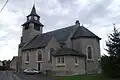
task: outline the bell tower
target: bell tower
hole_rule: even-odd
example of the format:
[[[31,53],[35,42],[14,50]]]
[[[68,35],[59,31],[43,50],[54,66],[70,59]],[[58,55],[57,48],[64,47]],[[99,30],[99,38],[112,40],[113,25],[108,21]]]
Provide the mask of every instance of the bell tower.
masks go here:
[[[36,12],[35,6],[34,4],[31,12],[27,17],[27,19],[25,23],[21,25],[23,26],[22,31],[21,43],[25,43],[29,41],[34,37],[37,35],[38,35],[42,34],[43,28],[44,25],[41,23],[40,22],[40,17]]]

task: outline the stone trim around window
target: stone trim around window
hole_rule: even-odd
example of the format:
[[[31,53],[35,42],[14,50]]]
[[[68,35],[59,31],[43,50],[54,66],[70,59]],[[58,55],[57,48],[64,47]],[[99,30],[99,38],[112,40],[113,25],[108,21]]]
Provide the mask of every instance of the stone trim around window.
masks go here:
[[[25,54],[25,62],[29,62],[30,60],[30,52],[28,50]]]
[[[43,63],[43,61],[35,61],[38,63]]]
[[[38,50],[37,52],[36,50],[36,62],[39,63],[43,62],[43,53],[42,50]],[[39,61],[38,59],[38,55],[40,51],[41,52],[41,56],[42,58],[41,57],[42,60]]]
[[[29,64],[29,61],[26,61],[23,63],[28,64]]]
[[[79,60],[78,56],[75,56],[74,58],[74,62],[77,67],[79,64]]]
[[[57,68],[58,67],[66,66],[66,64],[56,64]]]
[[[30,59],[30,52],[28,51],[24,52],[23,53],[24,62],[22,63],[26,64],[29,64]],[[28,57],[29,59],[27,59]]]
[[[92,45],[87,45],[86,49],[87,61],[93,61],[93,49]],[[91,59],[88,58],[88,50],[89,46],[91,49]]]
[[[51,54],[57,49],[54,48],[50,48],[48,52],[48,63],[52,63],[52,58],[53,58]]]

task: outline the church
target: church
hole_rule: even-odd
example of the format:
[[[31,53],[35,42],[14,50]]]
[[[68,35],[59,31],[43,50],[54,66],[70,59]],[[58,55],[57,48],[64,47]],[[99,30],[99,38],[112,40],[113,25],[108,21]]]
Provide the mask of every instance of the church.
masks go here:
[[[56,30],[45,33],[43,33],[43,30],[44,26],[40,21],[40,17],[37,13],[36,10],[35,5],[34,5],[30,13],[26,18],[27,18],[25,23],[23,24],[22,25],[22,34],[19,46],[18,47],[18,71],[22,71],[25,69],[30,68],[34,68],[42,72],[46,71],[47,70],[51,71],[53,74],[60,75],[65,75],[82,74],[80,75],[88,74],[97,73],[99,69],[99,65],[98,60],[100,57],[100,42],[101,38],[96,35],[89,30],[85,27],[82,25],[81,27],[79,20],[76,20],[74,24],[70,26]]]

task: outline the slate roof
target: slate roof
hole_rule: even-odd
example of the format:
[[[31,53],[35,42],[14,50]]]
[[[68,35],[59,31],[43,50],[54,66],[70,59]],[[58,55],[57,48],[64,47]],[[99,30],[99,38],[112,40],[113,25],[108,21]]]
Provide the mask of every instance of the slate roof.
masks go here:
[[[102,38],[100,38],[93,33],[89,30],[83,26],[80,26],[76,31],[73,36],[72,39],[79,38],[84,38],[82,37],[91,38],[96,38],[100,40]]]
[[[51,54],[56,57],[59,56],[74,56],[85,57],[85,55],[81,53],[74,50],[75,49],[67,48],[60,48],[62,49],[58,49],[55,53]]]
[[[64,41],[66,41],[71,33],[76,27],[76,25],[74,25],[64,28],[53,31],[46,33],[45,33],[38,35],[31,40],[27,45],[23,47],[23,50],[25,50],[37,48],[42,48],[46,46],[47,46],[48,42],[52,39],[53,36],[59,43],[64,43]],[[95,38],[100,40],[100,38],[90,31],[84,27],[83,26],[79,26],[75,33],[74,34],[72,38],[73,39],[82,37]]]
[[[37,48],[41,48],[45,47],[52,38],[53,37],[60,43],[62,43],[67,40],[67,39],[72,31],[75,29],[75,25],[71,26],[64,28],[53,31],[46,33],[45,33],[38,35],[31,40],[26,46],[24,46],[23,50],[32,49]]]

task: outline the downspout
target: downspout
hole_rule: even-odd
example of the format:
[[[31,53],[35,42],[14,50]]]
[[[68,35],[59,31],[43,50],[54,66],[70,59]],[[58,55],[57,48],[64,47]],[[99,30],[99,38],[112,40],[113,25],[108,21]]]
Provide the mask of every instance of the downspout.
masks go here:
[[[85,57],[85,75],[87,75],[87,61],[86,63],[87,59],[86,61],[86,55]]]

